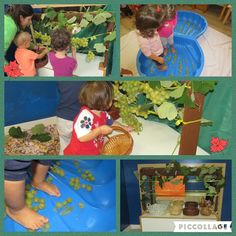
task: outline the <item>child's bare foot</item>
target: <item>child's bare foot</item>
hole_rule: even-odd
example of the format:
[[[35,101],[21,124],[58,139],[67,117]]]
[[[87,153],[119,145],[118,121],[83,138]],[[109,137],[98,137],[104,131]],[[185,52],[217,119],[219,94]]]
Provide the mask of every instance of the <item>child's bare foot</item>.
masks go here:
[[[168,51],[167,48],[164,48],[164,53],[163,51],[164,55],[165,56],[166,56]]]
[[[159,64],[158,68],[160,71],[164,71],[167,70],[168,67],[164,64],[160,65]]]
[[[174,55],[176,51],[174,47],[174,46],[171,46],[171,51]]]
[[[45,181],[41,182],[43,183],[38,183],[32,182],[31,185],[35,188],[44,192],[45,192],[50,195],[53,196],[59,197],[61,195],[60,192],[56,186],[49,183]]]
[[[26,228],[32,230],[36,230],[43,227],[45,223],[49,222],[47,221],[49,220],[45,217],[41,215],[36,212],[25,206],[24,208],[18,211],[15,211],[7,207],[6,208],[6,212],[11,219],[12,217],[12,219]]]

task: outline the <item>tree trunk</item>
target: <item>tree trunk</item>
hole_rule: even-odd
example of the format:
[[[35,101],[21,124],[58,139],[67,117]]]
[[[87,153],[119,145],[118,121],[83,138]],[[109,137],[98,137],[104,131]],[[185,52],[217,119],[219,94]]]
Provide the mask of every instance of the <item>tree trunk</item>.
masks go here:
[[[201,121],[197,122],[196,122],[189,124],[183,124],[180,143],[179,155],[195,155],[196,153],[197,148],[200,129]],[[204,100],[204,95],[199,93],[194,93],[195,99],[195,104],[198,106],[195,108],[184,107],[184,114],[183,118],[184,122],[193,121],[201,119],[202,115]]]

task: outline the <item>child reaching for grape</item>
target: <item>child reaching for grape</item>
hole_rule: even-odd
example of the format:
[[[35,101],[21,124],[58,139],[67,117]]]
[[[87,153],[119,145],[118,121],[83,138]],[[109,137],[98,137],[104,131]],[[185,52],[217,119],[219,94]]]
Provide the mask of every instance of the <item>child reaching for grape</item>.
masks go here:
[[[167,46],[169,45],[171,49],[172,53],[175,53],[174,42],[174,29],[177,23],[177,17],[176,10],[176,6],[171,4],[167,4],[165,5],[161,5],[161,9],[162,11],[165,15],[165,19],[163,25],[158,29],[157,29],[159,34],[161,38],[162,43],[164,47],[164,54],[168,53],[167,52]]]
[[[71,35],[66,29],[62,28],[63,29],[58,29],[54,31],[51,38],[51,42],[53,51],[49,53],[49,59],[52,66],[54,72],[54,76],[73,76],[73,72],[76,68],[77,64],[76,55],[76,49],[73,47],[71,48],[72,52],[72,57],[67,56],[67,54],[70,48],[71,44]]]
[[[43,58],[48,52],[48,49],[45,49],[40,53],[39,54],[30,50],[29,50],[31,43],[31,35],[27,32],[20,32],[16,35],[15,39],[15,43],[17,47],[17,49],[15,53],[15,56],[16,60],[19,65],[20,70],[22,74],[22,76],[34,76],[37,74],[35,66],[35,60]]]
[[[27,174],[28,169],[31,167],[32,173],[31,185],[36,189],[43,191],[51,196],[60,197],[60,192],[56,186],[49,183],[45,181],[46,176],[51,162],[50,160],[29,161],[25,160],[6,160],[5,163],[4,173],[5,177],[4,184],[4,192],[6,208],[6,212],[9,217],[26,228],[32,230],[36,230],[43,227],[48,221],[48,219],[29,208],[26,204],[25,197],[25,181]]]
[[[71,140],[68,146],[64,150],[64,155],[99,155],[104,143],[104,135],[110,134],[112,131],[111,125],[121,126],[121,127],[130,132],[133,129],[129,126],[125,126],[116,121],[114,122],[107,112],[112,105],[113,97],[113,87],[111,83],[103,81],[99,82],[88,82],[84,83],[80,91],[79,96],[79,100],[81,107],[79,114],[75,118],[73,125],[73,128]]]
[[[167,66],[164,63],[164,51],[162,43],[159,35],[157,31],[157,29],[161,27],[164,18],[164,14],[161,12],[159,7],[151,5],[146,5],[139,9],[139,10],[136,15],[136,20],[137,36],[140,48],[143,54],[153,60],[156,64],[159,70],[163,70],[161,71],[167,70]]]

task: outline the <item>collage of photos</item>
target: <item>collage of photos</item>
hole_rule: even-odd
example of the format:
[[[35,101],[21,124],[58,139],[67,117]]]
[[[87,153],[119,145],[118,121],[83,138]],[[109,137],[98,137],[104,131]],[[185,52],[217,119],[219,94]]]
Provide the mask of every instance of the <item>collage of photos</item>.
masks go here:
[[[232,23],[234,4],[178,4],[150,3],[130,4],[125,2],[62,4],[14,4],[2,3],[4,24],[2,72],[3,106],[2,118],[3,122],[2,156],[1,167],[4,174],[4,192],[1,196],[4,203],[4,217],[1,231],[8,235],[14,232],[48,233],[81,232],[89,234],[93,232],[110,233],[117,235],[124,233],[147,232],[168,233],[179,232],[232,232],[234,171],[233,148],[233,104],[234,88],[232,58]]]

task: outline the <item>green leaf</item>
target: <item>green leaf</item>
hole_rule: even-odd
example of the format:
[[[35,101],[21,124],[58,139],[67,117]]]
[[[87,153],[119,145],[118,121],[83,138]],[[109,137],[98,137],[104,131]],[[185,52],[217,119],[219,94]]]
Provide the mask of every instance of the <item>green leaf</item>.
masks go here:
[[[52,8],[47,8],[49,9],[45,10],[46,17],[50,19],[51,20],[55,19],[56,15],[57,17],[57,12]]]
[[[174,98],[176,99],[181,97],[182,96],[185,89],[185,84],[183,84],[183,85],[173,91],[170,92],[169,95]]]
[[[192,87],[194,92],[200,93],[206,95],[208,92],[213,91],[216,84],[216,81],[192,81]]]
[[[72,24],[78,19],[76,18],[78,17],[74,16],[68,20],[67,21],[68,24]]]
[[[166,88],[170,88],[175,82],[176,81],[160,81],[162,87]]]
[[[107,19],[113,16],[112,15],[112,14],[108,12],[103,12],[98,15],[100,15]]]
[[[166,118],[171,121],[171,120],[175,119],[178,113],[176,108],[174,104],[169,102],[165,102],[159,106],[157,110],[158,116],[161,118],[159,119],[164,119]]]
[[[147,103],[149,104],[145,104],[140,107],[139,111],[141,112],[145,112],[149,110],[149,109],[153,107],[153,104],[151,103]]]
[[[202,167],[200,172],[199,176],[202,176],[208,173],[208,169],[206,167]]]
[[[177,185],[181,183],[182,181],[182,179],[176,179],[171,181],[170,181],[173,185]]]
[[[45,126],[42,124],[38,124],[34,126],[31,130],[32,134],[34,135],[41,134],[45,132]]]
[[[41,142],[47,142],[51,140],[51,137],[49,133],[42,133],[44,134],[40,134],[32,135],[31,138],[33,140],[37,140]]]
[[[60,26],[65,26],[67,22],[67,18],[66,18],[64,13],[63,12],[59,12],[58,15],[57,19],[58,17],[58,22]]]
[[[80,23],[80,27],[83,28],[87,27],[89,23],[90,22],[84,19],[82,19]]]
[[[23,138],[27,136],[27,132],[23,132],[20,127],[11,127],[8,132],[9,132],[9,135],[14,138]]]
[[[211,166],[208,171],[209,174],[211,174],[215,173],[217,169],[215,168],[217,167]]]
[[[208,120],[203,118],[201,120],[201,126],[205,126],[203,127],[208,126],[212,126],[213,125],[213,121],[212,120]]]
[[[196,105],[192,100],[190,96],[188,95],[188,91],[186,90],[184,90],[182,97],[178,98],[176,101],[177,104],[184,105],[191,108],[195,108],[196,106]]]
[[[148,83],[151,88],[154,89],[162,87],[161,86],[161,85],[160,81],[149,81]]]
[[[103,43],[96,43],[94,46],[94,47],[96,50],[96,52],[101,53],[105,52],[106,48]]]
[[[88,21],[92,21],[93,19],[93,15],[87,12],[88,13],[86,13],[82,16]]]
[[[116,31],[114,31],[110,33],[104,38],[104,42],[109,41],[113,41],[116,37]]]
[[[106,22],[106,18],[105,18],[100,14],[98,15],[97,15],[93,18],[92,22],[96,25],[99,25],[105,22]]]

